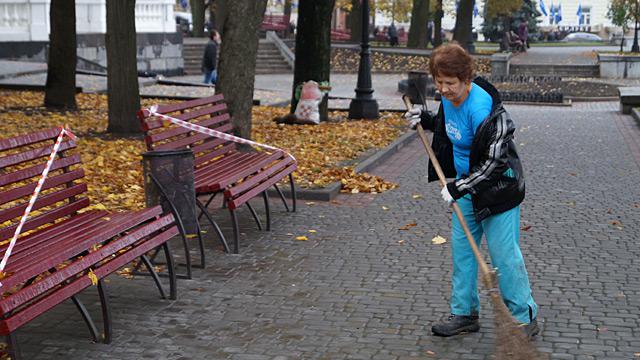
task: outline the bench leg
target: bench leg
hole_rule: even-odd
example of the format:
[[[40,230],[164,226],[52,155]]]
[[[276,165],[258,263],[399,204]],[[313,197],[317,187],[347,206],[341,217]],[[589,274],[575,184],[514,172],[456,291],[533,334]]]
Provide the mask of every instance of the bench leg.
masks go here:
[[[175,266],[172,253],[169,246],[167,242],[162,245],[165,253],[167,268],[169,274],[170,288],[170,299],[173,300],[177,299],[177,277],[175,271]]]
[[[246,204],[250,211],[253,217],[257,224],[259,230],[262,230],[263,228],[259,218],[255,210],[252,206],[248,200],[246,203]]]
[[[103,320],[104,332],[104,338],[103,342],[107,344],[111,343],[112,339],[112,321],[110,309],[110,305],[107,292],[106,286],[104,283],[103,279],[99,279],[97,286],[99,295],[102,309]]]
[[[296,212],[296,197],[295,184],[294,179],[292,174],[289,174],[290,185],[292,200],[292,204],[293,212]]]
[[[200,201],[196,201],[197,205],[205,216],[216,232],[225,251],[225,252],[229,253],[230,251],[229,247],[223,234],[221,230],[217,224],[211,217],[204,206]]]
[[[262,193],[263,195],[263,197],[266,214],[266,230],[269,231],[271,230],[271,225],[270,210],[267,192],[266,190]]]
[[[209,207],[210,203],[214,200],[215,196],[219,193],[215,193],[213,194],[212,194],[210,198],[209,198],[204,206],[205,209]],[[201,217],[204,215],[204,211],[201,211],[201,212],[198,217],[198,221],[200,221]]]
[[[280,197],[287,212],[290,212],[290,210],[285,197],[281,190],[277,185],[278,184],[275,184],[273,185],[279,196]]]
[[[147,255],[141,255],[140,258],[147,268],[151,277],[152,277],[160,293],[160,295],[162,299],[166,299],[167,297],[165,292],[160,281],[160,279],[152,264]]]
[[[236,215],[234,210],[230,209],[230,213],[232,222],[234,238],[234,254],[238,254],[239,252],[239,227]]]
[[[75,295],[70,298],[76,306],[80,312],[85,322],[88,327],[94,342],[98,342],[100,337],[96,326],[86,308],[82,302]]]
[[[7,348],[7,352],[11,360],[18,360],[22,358],[20,350],[18,346],[16,334],[12,333],[8,334],[10,335],[6,335]]]

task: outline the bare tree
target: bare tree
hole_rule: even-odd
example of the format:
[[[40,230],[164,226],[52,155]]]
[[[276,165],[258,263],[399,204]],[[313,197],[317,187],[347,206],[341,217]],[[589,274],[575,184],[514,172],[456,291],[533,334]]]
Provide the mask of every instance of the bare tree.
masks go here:
[[[50,22],[51,26],[49,51],[47,77],[46,81],[44,105],[48,108],[61,109],[77,109],[75,96],[76,86],[75,71],[77,58],[76,39],[76,27],[75,0],[52,0],[50,7]]]
[[[236,0],[227,2],[228,15],[224,19],[222,42],[220,52],[217,87],[216,91],[223,93],[233,119],[233,124],[240,136],[246,138],[251,138],[251,112],[253,101],[255,69],[258,45],[258,35],[266,7],[267,0]]]
[[[107,132],[126,134],[141,132],[136,114],[140,107],[139,87],[137,75],[137,62],[135,18],[135,0],[107,0],[107,28],[106,41],[108,72],[107,79],[108,101],[108,112],[109,118]]]
[[[195,37],[203,37],[204,35],[205,8],[205,0],[190,0],[191,11],[192,17],[192,35]]]
[[[427,48],[427,26],[429,11],[429,0],[414,0],[413,4],[410,27],[408,38],[407,47],[420,48]]]
[[[456,16],[456,20],[453,40],[457,41],[463,48],[470,52],[474,52],[474,48],[472,36],[472,30],[473,8],[474,0],[459,0]]]

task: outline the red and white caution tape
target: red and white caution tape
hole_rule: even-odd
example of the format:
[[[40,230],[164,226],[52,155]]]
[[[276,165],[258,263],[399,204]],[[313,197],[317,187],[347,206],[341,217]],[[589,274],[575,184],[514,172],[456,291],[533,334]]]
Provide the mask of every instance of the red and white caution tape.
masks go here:
[[[72,140],[76,141],[76,136],[69,130],[64,127],[60,127],[60,133],[57,138],[49,158],[33,193],[21,219],[16,229],[8,247],[0,264],[0,272],[3,271],[19,236],[23,226],[25,223],[40,192],[55,158],[64,137],[66,135]],[[1,281],[0,286],[2,286]]]
[[[158,113],[157,110],[158,106],[155,105],[147,109],[150,115],[158,117],[166,120],[179,126],[184,127],[197,132],[230,141],[238,143],[261,147],[267,149],[277,151],[281,151],[286,154],[292,159],[296,161],[295,157],[281,149],[268,145],[256,142],[215,130],[185,121],[173,117]]]

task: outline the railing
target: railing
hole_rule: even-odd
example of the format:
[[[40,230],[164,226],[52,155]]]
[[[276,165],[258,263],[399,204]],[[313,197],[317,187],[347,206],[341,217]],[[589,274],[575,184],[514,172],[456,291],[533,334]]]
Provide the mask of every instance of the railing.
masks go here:
[[[0,41],[48,41],[50,26],[49,16],[50,0],[0,0]],[[138,33],[171,33],[176,31],[176,27],[173,12],[175,4],[174,0],[137,0],[135,5],[136,29]],[[106,33],[106,0],[76,0],[76,28],[78,34],[96,33],[101,34]]]

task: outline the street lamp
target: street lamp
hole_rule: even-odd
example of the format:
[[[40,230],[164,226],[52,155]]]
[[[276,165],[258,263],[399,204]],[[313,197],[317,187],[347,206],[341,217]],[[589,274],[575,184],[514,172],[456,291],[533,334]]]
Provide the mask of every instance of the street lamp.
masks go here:
[[[362,0],[362,37],[360,57],[357,85],[355,90],[356,95],[350,104],[348,117],[351,119],[375,119],[379,117],[379,110],[377,101],[372,97],[373,91],[371,77],[371,66],[369,44],[369,0]]]
[[[631,52],[636,52],[634,53],[640,52],[640,47],[638,43],[638,0],[636,0],[635,3],[635,12],[634,16],[635,20],[634,33],[634,42],[631,49]]]

